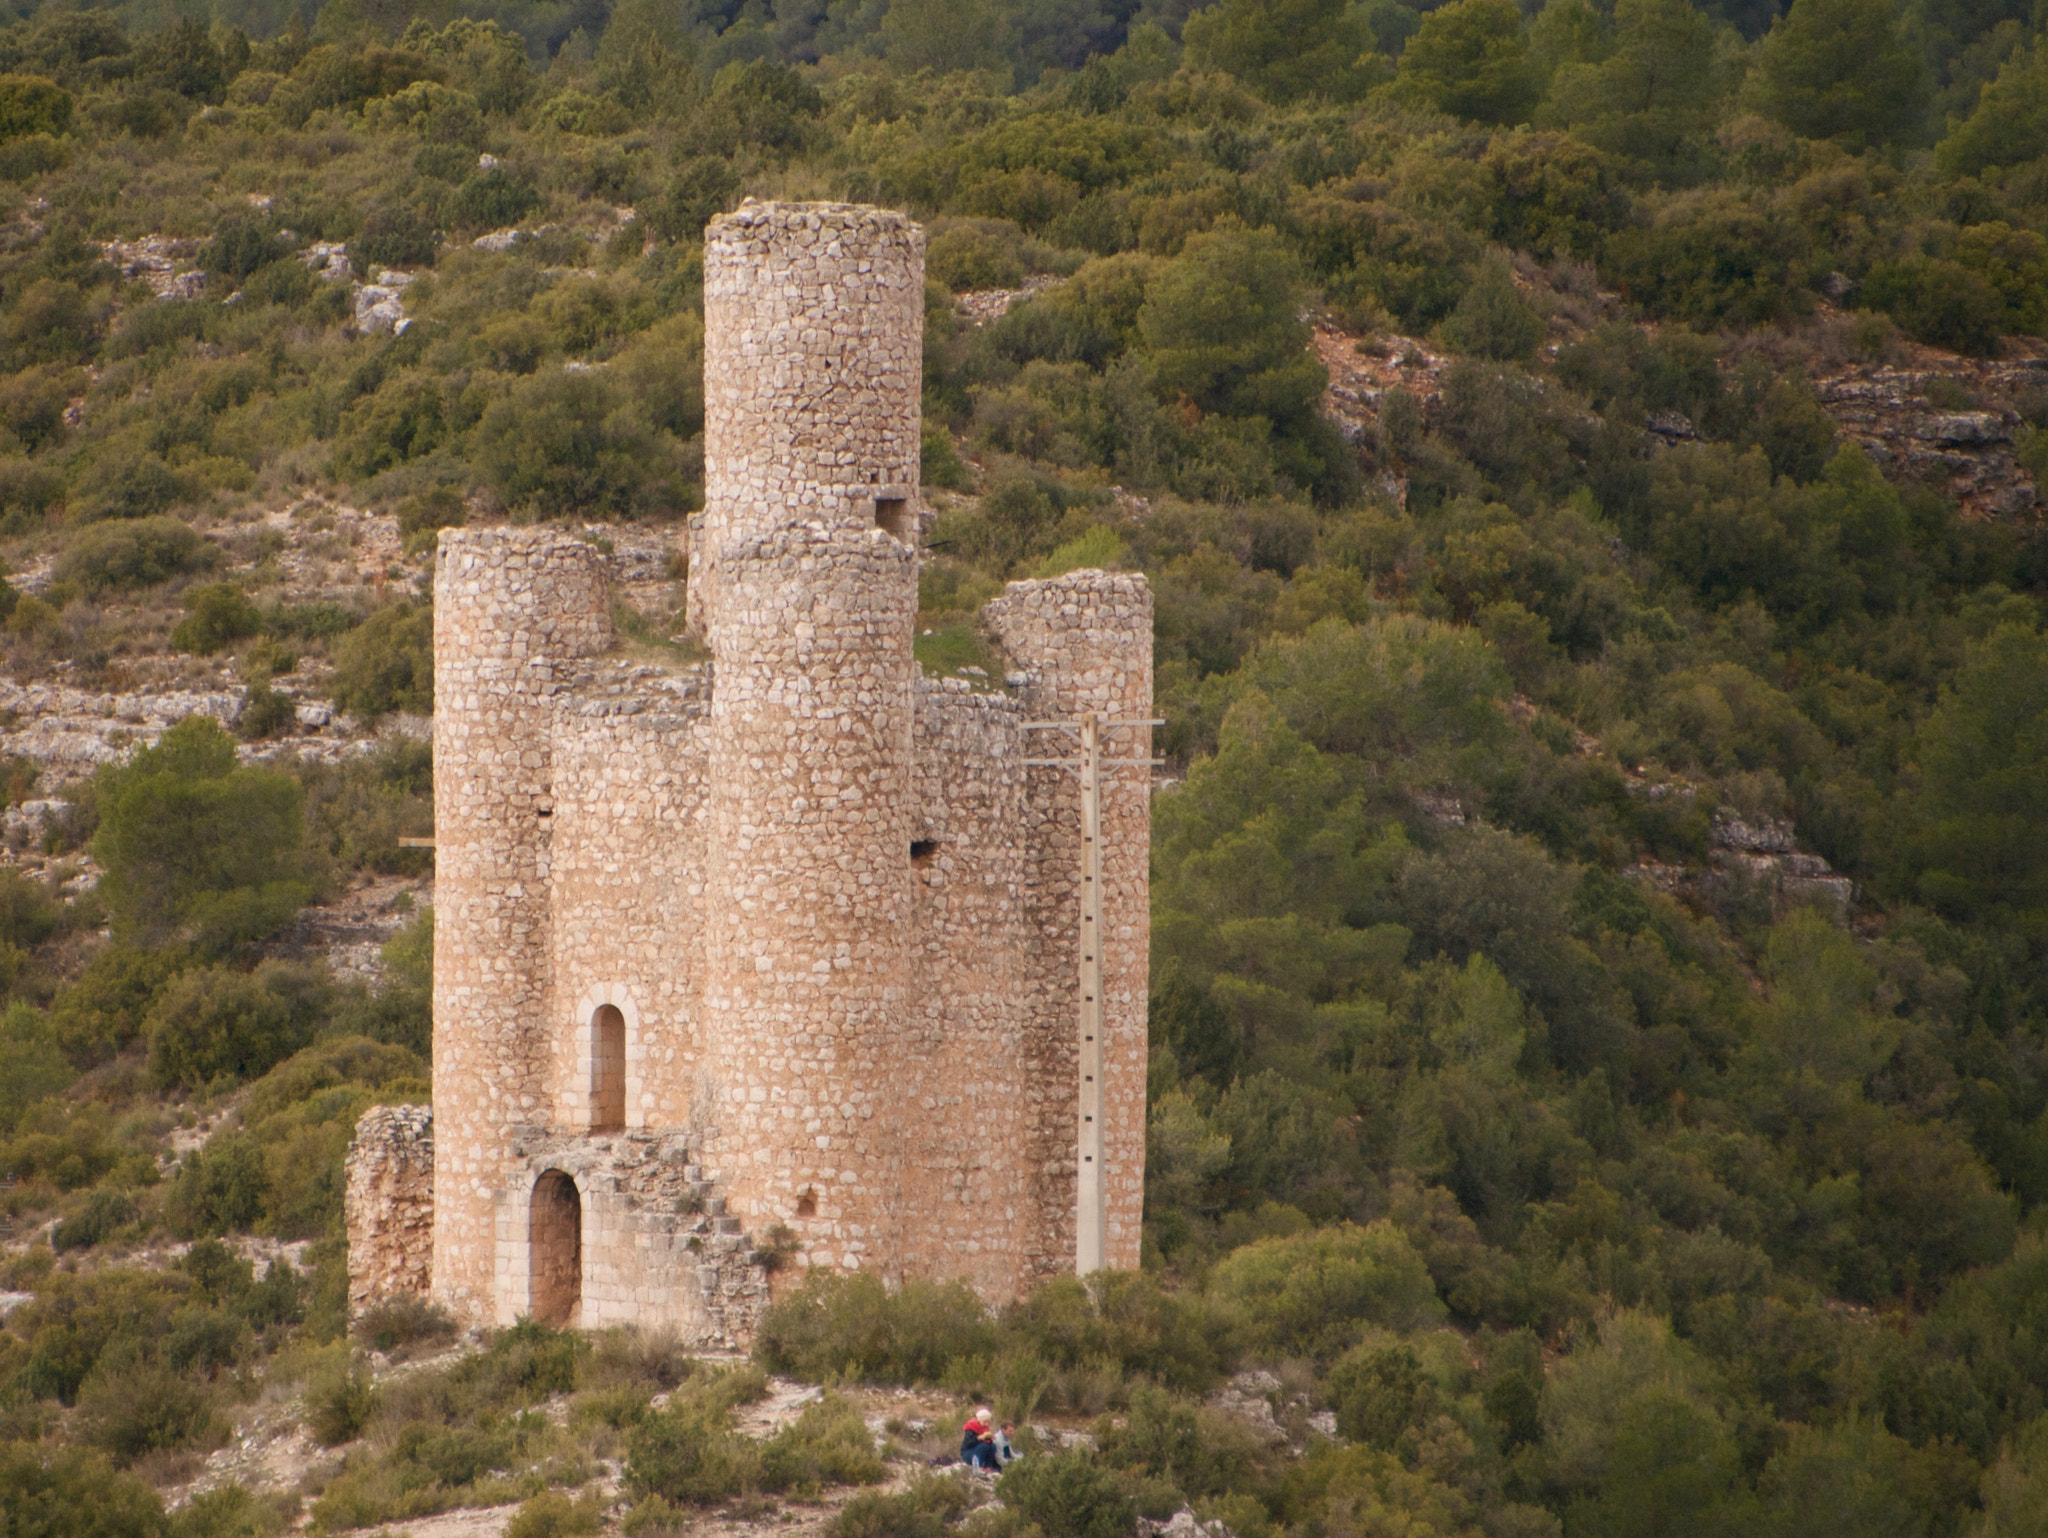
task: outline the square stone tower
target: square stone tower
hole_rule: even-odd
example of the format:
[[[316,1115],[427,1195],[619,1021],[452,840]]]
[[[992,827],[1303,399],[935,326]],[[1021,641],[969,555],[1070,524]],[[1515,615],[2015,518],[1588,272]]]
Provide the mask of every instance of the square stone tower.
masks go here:
[[[662,1324],[706,1343],[744,1343],[779,1276],[813,1266],[968,1281],[994,1302],[1077,1265],[1136,1266],[1143,1203],[1152,605],[1142,576],[1094,571],[1011,585],[982,618],[1008,663],[1003,691],[924,677],[911,652],[917,603],[923,231],[899,214],[854,205],[749,203],[705,232],[706,510],[689,527],[688,622],[711,661],[673,671],[627,661],[613,649],[605,557],[558,530],[444,530],[436,576],[436,917],[434,1110],[366,1114],[350,1152],[349,1215],[353,1301],[422,1289],[468,1320]]]

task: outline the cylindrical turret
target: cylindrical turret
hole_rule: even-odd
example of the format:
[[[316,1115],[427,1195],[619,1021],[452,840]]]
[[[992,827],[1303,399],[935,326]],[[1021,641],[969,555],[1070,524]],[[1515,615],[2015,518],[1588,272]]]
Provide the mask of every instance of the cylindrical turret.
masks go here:
[[[691,579],[714,656],[706,904],[705,1032],[710,1154],[736,1212],[756,1236],[787,1223],[812,1264],[892,1266],[900,1187],[901,1116],[916,1065],[903,1060],[905,951],[911,904],[910,785],[923,234],[900,215],[839,205],[750,205],[712,224],[706,235],[706,507]]]
[[[437,1136],[433,1296],[469,1320],[496,1321],[494,1196],[512,1129],[548,1121],[548,824],[552,793],[548,701],[560,662],[602,650],[611,640],[603,558],[594,547],[554,530],[443,530],[435,579],[436,920],[433,1009]]]
[[[701,637],[716,614],[718,551],[734,537],[756,536],[804,515],[836,528],[881,527],[912,543],[918,526],[924,231],[899,213],[856,205],[751,203],[710,223],[705,236],[705,512],[692,531],[689,624]]]

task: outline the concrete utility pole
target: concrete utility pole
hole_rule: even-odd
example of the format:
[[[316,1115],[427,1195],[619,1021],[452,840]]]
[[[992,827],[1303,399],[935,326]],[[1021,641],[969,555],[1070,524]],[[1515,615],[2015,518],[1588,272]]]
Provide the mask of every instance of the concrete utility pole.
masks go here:
[[[1164,725],[1161,719],[1110,719],[1088,711],[1071,720],[1026,721],[1026,730],[1059,730],[1079,739],[1079,758],[1025,758],[1025,764],[1078,770],[1081,828],[1077,1011],[1077,1090],[1076,1275],[1085,1276],[1103,1267],[1106,1248],[1106,1172],[1103,1153],[1102,932],[1100,772],[1105,765],[1155,765],[1163,761],[1150,757],[1102,758],[1100,740],[1103,729]]]

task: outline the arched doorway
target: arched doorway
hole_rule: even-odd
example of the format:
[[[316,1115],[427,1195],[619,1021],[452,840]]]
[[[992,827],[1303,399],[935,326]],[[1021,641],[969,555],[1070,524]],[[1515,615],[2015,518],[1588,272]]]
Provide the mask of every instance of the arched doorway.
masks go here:
[[[531,1318],[557,1327],[573,1324],[580,1301],[581,1267],[581,1198],[573,1181],[561,1171],[551,1170],[543,1174],[533,1188],[530,1213]]]
[[[591,1044],[592,1132],[619,1131],[624,1126],[625,1114],[626,1021],[622,1011],[611,1003],[598,1006],[592,1020]]]

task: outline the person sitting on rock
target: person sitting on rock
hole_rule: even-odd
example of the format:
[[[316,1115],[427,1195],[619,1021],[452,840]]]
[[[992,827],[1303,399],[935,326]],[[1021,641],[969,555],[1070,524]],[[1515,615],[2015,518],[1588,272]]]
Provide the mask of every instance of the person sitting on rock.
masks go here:
[[[1007,1422],[994,1432],[992,1443],[995,1456],[994,1466],[1000,1469],[1021,1456],[1011,1443],[1011,1434],[1014,1430],[1014,1423]]]
[[[985,1408],[979,1408],[964,1425],[960,1455],[963,1462],[975,1467],[994,1469],[998,1467],[992,1412]]]

